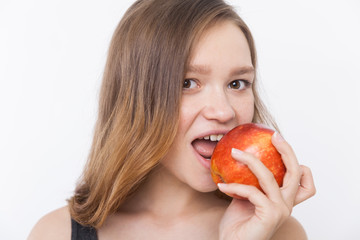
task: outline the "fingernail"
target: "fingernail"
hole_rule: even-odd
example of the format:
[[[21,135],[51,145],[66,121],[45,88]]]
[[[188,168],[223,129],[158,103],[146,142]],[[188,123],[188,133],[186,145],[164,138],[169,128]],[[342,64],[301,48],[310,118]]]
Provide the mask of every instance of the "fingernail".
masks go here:
[[[279,142],[285,141],[284,140],[284,138],[277,132],[275,132],[274,135],[274,139]]]
[[[225,187],[226,185],[226,183],[218,183],[217,185],[219,189],[221,189]]]
[[[235,148],[231,148],[233,149],[231,151],[232,155],[239,156],[241,156],[243,153],[244,152],[240,150]]]

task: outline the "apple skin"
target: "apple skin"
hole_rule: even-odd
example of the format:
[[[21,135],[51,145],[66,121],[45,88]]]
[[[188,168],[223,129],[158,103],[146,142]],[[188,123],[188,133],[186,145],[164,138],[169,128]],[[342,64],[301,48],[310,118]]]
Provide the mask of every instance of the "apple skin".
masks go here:
[[[211,174],[212,178],[215,183],[237,183],[255,186],[262,191],[257,178],[246,165],[232,158],[230,149],[235,148],[245,152],[253,154],[257,158],[272,172],[280,188],[282,185],[286,169],[280,154],[272,144],[271,139],[274,131],[261,124],[249,123],[247,124],[239,125],[226,134],[218,143],[211,158]]]

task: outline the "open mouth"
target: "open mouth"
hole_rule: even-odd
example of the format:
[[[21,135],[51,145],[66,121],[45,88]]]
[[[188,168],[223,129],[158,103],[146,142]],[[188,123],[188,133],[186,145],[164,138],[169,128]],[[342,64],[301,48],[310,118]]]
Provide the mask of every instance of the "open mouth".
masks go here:
[[[210,160],[214,150],[218,142],[224,135],[223,134],[220,134],[216,135],[210,135],[195,139],[191,144],[192,144],[197,153],[207,160]]]

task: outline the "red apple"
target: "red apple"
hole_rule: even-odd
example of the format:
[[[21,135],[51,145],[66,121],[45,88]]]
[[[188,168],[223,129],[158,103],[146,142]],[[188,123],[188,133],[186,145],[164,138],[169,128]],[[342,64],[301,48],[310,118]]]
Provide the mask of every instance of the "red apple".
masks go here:
[[[237,183],[256,186],[258,189],[262,190],[256,177],[247,166],[232,158],[231,153],[231,148],[236,148],[242,151],[253,154],[256,157],[272,172],[280,188],[283,184],[283,180],[286,170],[280,154],[272,144],[271,137],[273,135],[274,131],[261,124],[250,123],[242,125],[236,127],[226,134],[217,144],[211,158],[211,173],[214,183]]]

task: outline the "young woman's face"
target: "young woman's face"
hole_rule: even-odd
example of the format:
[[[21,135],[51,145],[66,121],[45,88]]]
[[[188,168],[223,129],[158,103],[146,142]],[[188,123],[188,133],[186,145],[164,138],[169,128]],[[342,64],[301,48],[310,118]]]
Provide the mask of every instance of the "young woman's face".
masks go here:
[[[206,192],[215,190],[216,186],[211,179],[210,170],[210,159],[218,138],[239,124],[251,122],[254,114],[254,98],[252,88],[252,84],[254,80],[254,71],[251,59],[250,50],[245,37],[241,30],[234,23],[227,21],[215,25],[204,33],[196,45],[191,55],[190,62],[183,85],[183,94],[181,102],[180,122],[177,136],[171,149],[162,161],[162,165],[181,181],[199,191]]]

